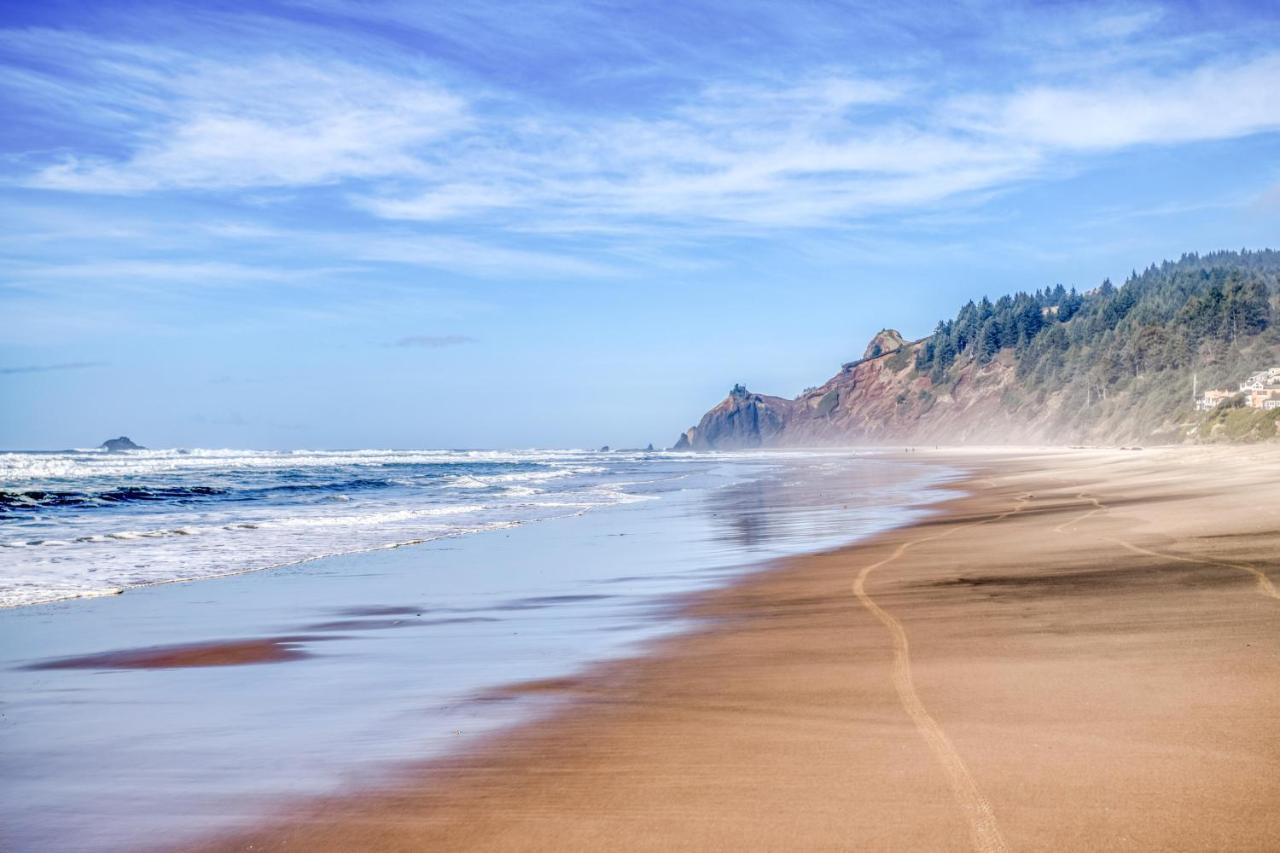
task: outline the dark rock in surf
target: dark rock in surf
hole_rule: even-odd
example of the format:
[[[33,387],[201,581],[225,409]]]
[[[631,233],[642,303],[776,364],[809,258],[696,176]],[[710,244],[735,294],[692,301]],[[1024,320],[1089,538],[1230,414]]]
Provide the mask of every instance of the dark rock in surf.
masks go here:
[[[109,439],[101,444],[100,448],[110,453],[115,453],[136,450],[145,450],[146,448],[133,442],[132,440],[125,436]]]

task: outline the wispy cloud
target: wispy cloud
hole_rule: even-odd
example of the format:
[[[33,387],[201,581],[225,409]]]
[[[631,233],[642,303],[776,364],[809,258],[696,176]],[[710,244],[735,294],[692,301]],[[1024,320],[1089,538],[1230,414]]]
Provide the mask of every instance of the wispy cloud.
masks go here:
[[[453,334],[449,335],[416,335],[403,337],[394,342],[394,346],[401,347],[409,347],[435,349],[445,348],[475,343],[477,339],[469,336]]]
[[[1033,86],[1003,97],[971,97],[953,102],[953,118],[959,127],[990,137],[1048,149],[1111,149],[1144,144],[1168,144],[1237,137],[1280,128],[1280,52],[1248,60],[1228,60],[1203,64],[1179,73],[1160,75],[1141,72],[1084,86]]]
[[[92,361],[81,361],[77,362],[67,362],[47,364],[17,366],[9,367],[0,367],[0,375],[10,375],[40,373],[59,371],[87,369],[107,366],[108,362]]]
[[[554,248],[530,249],[451,236],[416,236],[400,234],[384,235],[366,233],[337,239],[348,257],[362,261],[456,270],[478,275],[503,275],[515,271],[522,277],[540,278],[550,276],[577,277],[605,277],[615,274],[616,270],[607,263],[574,255]]]
[[[61,264],[7,264],[0,267],[9,276],[15,279],[66,280],[156,282],[178,285],[213,283],[276,281],[295,281],[315,274],[315,270],[284,269],[263,264],[255,265],[209,261],[104,259],[97,261],[85,261]]]
[[[1052,171],[1060,156],[1082,149],[1100,151],[1238,137],[1280,128],[1280,52],[1250,60],[1213,62],[1158,77],[1142,70],[1074,86],[1029,85],[1006,93],[947,95],[924,83],[887,85],[834,75],[795,86],[711,87],[660,116],[608,120],[569,130],[542,119],[526,123],[516,145],[491,148],[435,185],[425,170],[427,188],[418,194],[366,197],[358,202],[377,215],[391,219],[435,221],[497,213],[507,220],[535,217],[542,229],[574,230],[577,224],[678,222],[699,227],[734,224],[775,229],[832,226],[878,212],[916,210],[974,192],[994,189]]]
[[[77,43],[77,53],[106,77],[85,87],[85,103],[108,97],[128,120],[121,123],[117,114],[103,119],[116,128],[116,143],[127,147],[122,157],[74,151],[60,155],[26,179],[27,186],[73,191],[124,193],[177,189],[234,190],[263,187],[317,186],[346,180],[411,175],[422,169],[413,149],[467,125],[465,102],[429,80],[412,74],[384,72],[347,62],[265,56],[243,61],[203,59],[197,55],[155,51],[132,44]],[[48,90],[52,83],[27,73],[6,75],[8,84]],[[50,34],[45,41],[65,45],[66,34]],[[42,41],[28,34],[35,48]]]
[[[247,18],[226,12],[197,20],[194,32],[158,43],[58,29],[11,30],[0,66],[0,88],[52,121],[80,127],[71,144],[26,151],[8,163],[9,182],[40,190],[117,196],[195,194],[233,200],[240,214],[202,228],[210,239],[291,241],[296,255],[324,254],[339,265],[394,264],[493,276],[597,277],[615,274],[638,243],[686,247],[700,239],[851,228],[876,216],[908,217],[987,200],[995,193],[1078,167],[1081,157],[1131,148],[1241,137],[1280,129],[1280,53],[1260,35],[1217,51],[1213,33],[1190,36],[1164,4],[1123,2],[1088,8],[975,2],[934,26],[927,4],[808,6],[785,15],[752,3],[732,13],[741,43],[714,44],[675,34],[665,16],[637,13],[621,25],[609,11],[586,6],[559,16],[483,3],[460,10],[326,0],[302,0]],[[99,264],[61,264],[49,276],[181,277],[192,281],[274,279],[285,274],[266,266],[203,258],[181,271],[167,261],[103,258]],[[683,12],[689,27],[713,27],[724,10],[695,4]],[[304,229],[250,220],[275,216],[266,201],[309,218]],[[775,41],[784,60],[733,61],[766,39]],[[405,44],[408,31],[434,48],[430,61]],[[975,55],[948,55],[973,34]],[[530,68],[547,68],[545,82],[521,77]]]
[[[98,119],[113,128],[114,153],[68,150],[21,178],[29,187],[105,193],[191,189],[224,192],[346,184],[351,205],[384,220],[572,233],[611,225],[642,229],[669,223],[698,227],[826,228],[884,211],[912,211],[1049,172],[1061,153],[1235,137],[1280,128],[1280,53],[1195,60],[1156,74],[1145,67],[1110,69],[1104,79],[1058,82],[1040,75],[1010,90],[940,85],[932,68],[870,73],[829,63],[789,74],[705,80],[661,101],[584,114],[443,75],[436,66],[307,55],[207,56],[134,43],[79,39],[62,31],[24,33],[26,51],[61,49],[103,76],[80,96],[58,74],[19,69],[0,78],[30,95],[52,93],[90,118],[105,100],[115,108]],[[1036,30],[1029,38],[1056,49],[1105,45],[1121,50],[1161,20],[1159,8],[1130,6]],[[526,251],[508,247],[489,264],[519,268]],[[1004,20],[1024,39],[1032,26],[1015,15]],[[480,258],[426,247],[418,254]],[[441,25],[469,27],[475,20],[453,17]],[[393,4],[382,13],[405,24]],[[344,15],[359,11],[337,3]]]

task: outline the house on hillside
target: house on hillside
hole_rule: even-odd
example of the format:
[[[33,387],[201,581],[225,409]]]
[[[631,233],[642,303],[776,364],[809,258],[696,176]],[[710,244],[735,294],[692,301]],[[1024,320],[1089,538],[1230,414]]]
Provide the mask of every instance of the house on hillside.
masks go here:
[[[1240,394],[1244,395],[1244,404],[1250,408],[1270,410],[1280,408],[1280,365],[1256,372],[1238,384],[1238,392],[1225,389],[1214,389],[1206,391],[1202,397],[1195,401],[1197,411],[1211,411],[1224,402]]]
[[[1196,407],[1198,411],[1211,411],[1223,402],[1235,396],[1235,392],[1229,390],[1219,389],[1207,390],[1202,397],[1196,401]]]
[[[1276,399],[1280,399],[1280,389],[1272,389],[1271,391],[1255,392],[1250,394],[1246,399],[1246,405],[1251,408],[1261,409],[1265,409],[1268,403]]]

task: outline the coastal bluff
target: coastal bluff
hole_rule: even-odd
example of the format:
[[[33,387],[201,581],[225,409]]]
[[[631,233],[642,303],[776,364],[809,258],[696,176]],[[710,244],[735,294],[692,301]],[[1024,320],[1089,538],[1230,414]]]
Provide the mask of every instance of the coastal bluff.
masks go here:
[[[782,398],[753,393],[740,385],[735,385],[726,398],[705,414],[698,424],[682,433],[672,450],[697,450],[757,448],[771,444],[779,440],[793,413],[795,402]]]
[[[897,330],[882,330],[867,346],[868,357],[844,364],[839,373],[820,386],[791,399],[751,392],[736,384],[727,397],[702,416],[698,423],[681,434],[672,450],[734,450],[770,447],[828,445],[854,441],[896,440],[903,435],[921,431],[923,412],[917,406],[901,404],[899,397],[925,387],[929,381],[910,377],[911,352],[922,342],[905,343]]]
[[[1280,434],[1280,381],[1271,389],[1268,377],[1280,376],[1280,251],[1191,254],[1136,272],[1118,288],[1108,280],[1086,293],[1057,287],[969,302],[926,337],[910,341],[895,329],[881,329],[865,346],[862,358],[844,363],[833,377],[791,399],[750,391],[740,384],[678,437],[673,450],[707,450],[864,445],[1162,444],[1275,440]]]

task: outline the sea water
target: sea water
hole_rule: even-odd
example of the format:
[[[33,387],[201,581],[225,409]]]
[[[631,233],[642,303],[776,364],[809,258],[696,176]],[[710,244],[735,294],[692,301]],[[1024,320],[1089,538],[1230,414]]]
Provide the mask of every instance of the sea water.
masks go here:
[[[259,451],[195,449],[109,453],[99,450],[0,453],[0,607],[112,593],[141,585],[204,578],[283,565],[322,556],[397,546],[506,527],[646,498],[646,492],[704,466],[664,454],[557,451]]]
[[[6,493],[5,537],[3,577],[14,602],[123,588],[123,595],[63,600],[0,610],[0,847],[7,850],[123,851],[176,844],[263,818],[295,798],[381,785],[400,768],[465,747],[493,731],[545,714],[554,698],[503,699],[501,685],[569,676],[594,663],[629,656],[690,625],[671,604],[677,596],[722,584],[777,557],[830,548],[918,518],[952,471],[852,452],[743,454],[363,452],[286,454],[208,451],[192,453],[26,455],[8,461]],[[117,650],[288,636],[305,656],[276,663],[176,669],[42,669],[47,662]],[[158,582],[229,575],[190,583]]]

